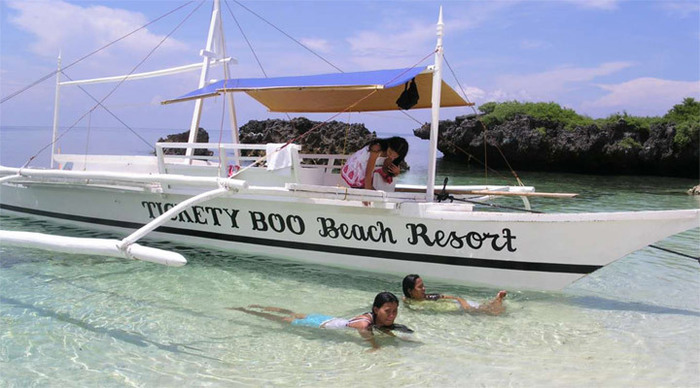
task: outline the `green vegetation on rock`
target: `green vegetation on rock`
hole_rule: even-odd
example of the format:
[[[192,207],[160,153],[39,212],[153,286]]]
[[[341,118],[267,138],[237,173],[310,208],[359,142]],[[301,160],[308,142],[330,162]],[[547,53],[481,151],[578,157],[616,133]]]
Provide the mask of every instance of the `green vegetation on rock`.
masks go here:
[[[685,98],[682,103],[674,106],[663,118],[669,122],[674,123],[676,127],[676,134],[674,138],[674,142],[678,147],[682,147],[694,141],[697,142],[700,130],[700,102],[696,101],[692,98]]]
[[[573,109],[563,108],[558,104],[553,102],[546,103],[542,102],[527,102],[509,101],[500,103],[492,102],[485,103],[479,107],[479,110],[486,114],[481,119],[487,127],[500,124],[521,115],[528,116],[536,119],[562,123],[566,129],[573,129],[578,126],[584,126],[594,124],[594,120],[589,117],[577,114]]]
[[[688,96],[681,104],[675,105],[664,117],[644,117],[628,115],[626,112],[613,114],[605,118],[595,119],[577,113],[571,109],[561,107],[558,103],[508,101],[504,102],[488,102],[480,106],[479,110],[484,114],[481,119],[487,127],[491,128],[520,116],[527,116],[533,119],[547,121],[561,124],[564,129],[572,130],[578,127],[594,125],[601,128],[618,124],[622,122],[631,130],[646,136],[653,125],[673,125],[676,131],[674,142],[677,147],[683,147],[697,140],[700,132],[700,102]],[[536,129],[539,133],[544,135],[544,128],[538,125]],[[640,145],[626,142],[627,146],[634,148]]]

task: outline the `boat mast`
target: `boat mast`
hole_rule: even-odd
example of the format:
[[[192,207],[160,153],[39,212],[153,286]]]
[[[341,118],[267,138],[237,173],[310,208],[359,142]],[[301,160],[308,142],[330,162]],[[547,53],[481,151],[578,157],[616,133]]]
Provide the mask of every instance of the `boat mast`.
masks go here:
[[[212,14],[205,49],[201,50],[199,54],[203,57],[202,64],[202,68],[198,88],[202,88],[208,84],[208,75],[211,61],[216,59],[217,55],[215,47],[218,37],[215,35],[222,35],[220,5],[220,0],[214,0]],[[195,143],[196,141],[202,111],[203,99],[196,100],[188,138],[188,143]],[[194,149],[189,147],[186,151],[186,156],[192,157]],[[192,158],[187,158],[189,164],[192,162]]]
[[[437,43],[435,53],[434,62],[431,107],[430,148],[428,163],[428,175],[426,189],[426,201],[432,202],[434,197],[434,187],[436,171],[436,162],[438,137],[439,117],[442,77],[443,43],[443,27],[444,29],[442,7],[440,7],[439,13],[439,17],[437,25]]]
[[[234,100],[234,93],[224,93],[224,104],[227,105],[230,121],[232,141],[235,144],[239,144],[239,137]],[[226,55],[225,44],[225,38],[223,28],[223,24],[219,22],[219,46],[217,50],[222,57]],[[231,75],[229,63],[225,61],[224,66],[224,79],[230,79]],[[240,166],[240,150],[235,148],[233,157],[235,165]],[[226,83],[224,83],[224,87],[226,87]]]
[[[53,122],[53,127],[51,149],[51,153],[50,168],[54,168],[54,162],[55,148],[57,136],[58,127],[59,109],[60,91],[59,91],[61,83],[60,84],[61,64],[61,52],[59,52],[57,63],[56,81],[55,94],[55,100]]]

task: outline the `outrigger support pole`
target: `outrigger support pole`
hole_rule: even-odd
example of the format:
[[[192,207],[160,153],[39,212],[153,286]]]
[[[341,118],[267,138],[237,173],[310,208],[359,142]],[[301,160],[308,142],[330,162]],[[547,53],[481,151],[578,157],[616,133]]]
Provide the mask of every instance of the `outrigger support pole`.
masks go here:
[[[60,51],[57,60],[56,84],[55,91],[54,115],[53,118],[53,129],[52,134],[51,153],[50,168],[53,168],[55,163],[54,159],[57,136],[58,128],[59,113],[59,109],[61,78],[61,63],[62,61],[61,56],[62,56]]]
[[[438,23],[437,24],[437,43],[435,53],[435,60],[433,72],[431,121],[430,134],[430,146],[428,162],[428,175],[426,189],[426,201],[431,202],[434,200],[434,190],[436,171],[436,164],[439,120],[439,111],[441,103],[442,63],[444,53],[442,40],[443,38],[443,27],[444,29],[442,7],[440,7]]]
[[[213,190],[202,193],[181,202],[150,222],[123,239],[122,239],[118,245],[119,249],[124,250],[149,233],[170,220],[171,218],[179,213],[186,208],[200,202],[202,202],[221,196],[232,190],[237,190],[237,188],[227,186],[223,181],[221,187]]]

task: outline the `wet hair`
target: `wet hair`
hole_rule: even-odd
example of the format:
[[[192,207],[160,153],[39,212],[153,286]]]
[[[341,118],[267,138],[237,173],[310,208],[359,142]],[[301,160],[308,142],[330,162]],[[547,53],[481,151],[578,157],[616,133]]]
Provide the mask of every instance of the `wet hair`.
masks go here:
[[[384,304],[389,303],[394,303],[399,304],[399,300],[393,293],[389,292],[382,292],[377,294],[374,300],[372,308],[372,312],[374,312],[374,308],[381,308]]]
[[[404,295],[408,298],[412,298],[411,293],[411,292],[415,287],[415,285],[420,276],[416,274],[411,274],[406,276],[403,280],[402,284],[402,288]]]
[[[404,159],[407,154],[409,149],[409,145],[407,141],[401,137],[396,136],[388,138],[376,138],[372,140],[365,144],[365,146],[369,145],[370,147],[375,144],[379,144],[382,151],[386,151],[389,147],[396,152],[399,156],[392,162],[398,166]]]

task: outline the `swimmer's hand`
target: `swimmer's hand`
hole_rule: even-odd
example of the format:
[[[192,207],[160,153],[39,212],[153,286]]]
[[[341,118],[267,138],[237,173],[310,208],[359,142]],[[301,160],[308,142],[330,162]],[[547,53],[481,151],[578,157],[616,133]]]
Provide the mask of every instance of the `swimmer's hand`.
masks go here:
[[[368,327],[357,328],[358,331],[362,338],[367,341],[371,344],[372,348],[370,351],[374,351],[380,348],[376,341],[374,337],[373,332],[371,327],[367,326]]]
[[[373,326],[377,331],[400,340],[408,342],[421,342],[415,339],[414,339],[412,335],[414,332],[413,330],[404,325],[399,324],[395,324],[390,327],[381,327]]]
[[[395,330],[399,332],[406,333],[412,333],[415,331],[402,324],[394,324],[391,330]]]

